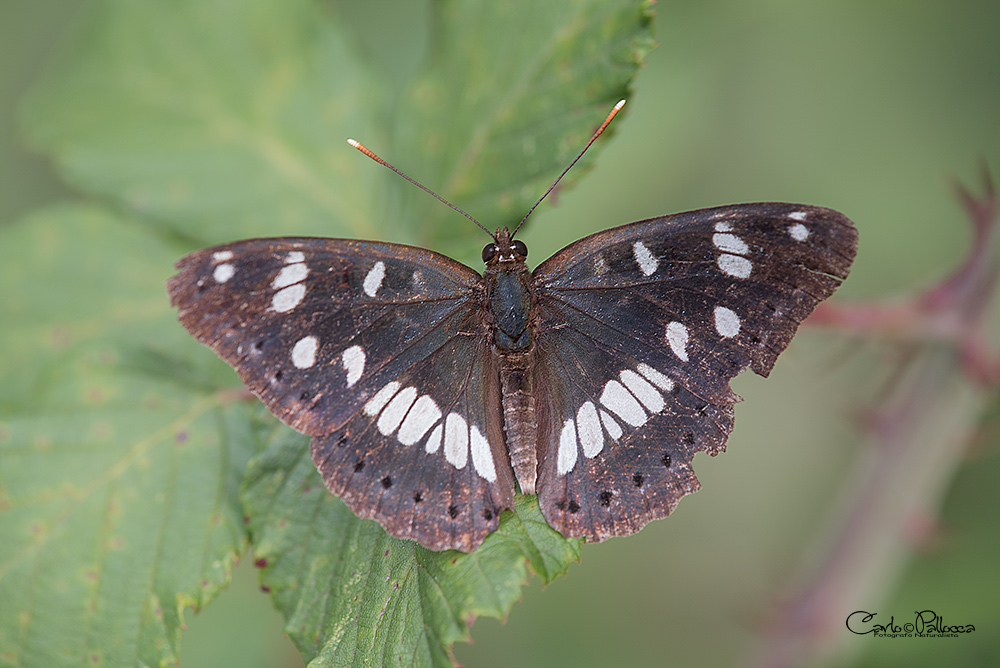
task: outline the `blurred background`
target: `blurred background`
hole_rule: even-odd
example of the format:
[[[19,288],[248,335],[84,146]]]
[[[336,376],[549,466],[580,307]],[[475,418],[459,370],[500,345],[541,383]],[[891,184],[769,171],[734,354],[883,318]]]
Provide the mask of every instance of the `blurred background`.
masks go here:
[[[633,84],[634,94],[585,178],[540,208],[524,235],[533,265],[582,235],[611,226],[667,213],[742,201],[787,200],[834,207],[856,220],[862,240],[852,276],[834,299],[845,302],[892,298],[928,286],[958,265],[968,251],[971,230],[953,192],[955,181],[981,192],[983,164],[1000,170],[1000,2],[814,2],[659,2],[655,33],[660,43]],[[865,417],[885,395],[895,360],[891,347],[865,344],[830,331],[805,330],[778,363],[769,380],[744,375],[732,384],[743,398],[727,454],[715,459],[699,454],[695,465],[703,490],[683,500],[675,513],[632,537],[584,547],[582,562],[544,590],[534,579],[505,622],[480,618],[472,629],[474,642],[454,649],[462,664],[479,667],[546,666],[751,665],[766,654],[783,599],[813,573],[852,489],[865,455]],[[843,612],[867,610],[910,620],[914,610],[934,609],[951,624],[974,624],[975,633],[952,639],[894,640],[836,634],[819,656],[826,662],[843,666],[996,665],[1000,660],[997,560],[1000,556],[996,400],[963,388],[970,437],[967,453],[953,456],[930,504],[942,513],[915,519],[908,548],[888,557],[874,584],[852,595]],[[27,151],[18,137],[17,102],[62,44],[90,3],[77,0],[5,0],[0,6],[0,222],[5,225],[42,205],[75,197],[44,159]],[[250,558],[242,560],[231,589],[199,615],[189,614],[181,650],[182,666],[293,666],[302,662],[281,631],[281,620],[258,587]],[[382,60],[402,66],[427,48],[428,4],[377,1],[351,10],[367,16]]]

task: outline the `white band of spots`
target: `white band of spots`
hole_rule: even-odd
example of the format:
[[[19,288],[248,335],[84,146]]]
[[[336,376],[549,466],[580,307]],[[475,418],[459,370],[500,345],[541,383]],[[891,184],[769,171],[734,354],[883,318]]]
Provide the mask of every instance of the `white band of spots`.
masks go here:
[[[795,223],[788,228],[788,232],[793,239],[799,242],[805,241],[809,236],[810,232],[806,226],[800,223]]]
[[[291,352],[291,359],[294,366],[300,369],[310,368],[315,364],[317,349],[318,351],[318,339],[314,336],[307,336],[297,341],[294,345]]]
[[[412,446],[428,435],[423,447],[426,453],[433,454],[442,449],[446,461],[457,469],[463,469],[471,458],[473,467],[477,475],[490,482],[496,482],[497,475],[492,452],[488,440],[477,425],[468,423],[466,419],[457,413],[449,413],[445,418],[437,402],[428,395],[420,395],[415,387],[403,387],[398,381],[392,381],[379,390],[363,407],[364,414],[377,419],[376,426],[381,434],[388,437],[394,434],[397,441],[404,446]],[[355,346],[362,355],[360,347]]]
[[[579,457],[578,448],[586,458],[593,458],[603,451],[605,444],[605,430],[613,443],[625,434],[612,413],[632,427],[641,427],[655,414],[661,413],[666,407],[666,401],[661,391],[671,391],[675,383],[665,375],[646,364],[640,363],[636,370],[626,369],[619,373],[619,378],[610,380],[605,384],[599,400],[603,408],[599,409],[592,401],[584,401],[574,416],[566,418],[560,431],[556,454],[558,475],[565,475],[574,469]]]

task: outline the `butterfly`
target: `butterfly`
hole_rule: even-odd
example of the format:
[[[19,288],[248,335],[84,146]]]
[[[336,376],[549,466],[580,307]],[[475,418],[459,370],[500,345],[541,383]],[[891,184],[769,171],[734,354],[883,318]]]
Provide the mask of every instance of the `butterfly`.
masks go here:
[[[728,381],[746,368],[766,377],[804,319],[846,279],[857,249],[857,230],[846,216],[828,208],[785,203],[754,203],[706,209],[640,221],[596,233],[566,246],[532,271],[526,265],[527,247],[504,227],[483,250],[483,274],[432,250],[375,241],[296,237],[243,240],[197,251],[181,259],[167,289],[184,328],[233,366],[249,389],[282,421],[311,437],[311,455],[328,489],[361,517],[377,520],[392,536],[414,540],[432,550],[475,550],[498,525],[501,510],[512,507],[515,493],[535,494],[547,523],[564,535],[595,541],[633,533],[671,512],[683,496],[700,488],[691,465],[695,452],[721,453],[733,427],[735,396]]]

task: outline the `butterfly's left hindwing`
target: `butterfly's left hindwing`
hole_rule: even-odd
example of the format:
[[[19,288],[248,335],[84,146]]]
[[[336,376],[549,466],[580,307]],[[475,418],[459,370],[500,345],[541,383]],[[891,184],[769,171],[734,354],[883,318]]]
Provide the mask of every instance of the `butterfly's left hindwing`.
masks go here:
[[[378,519],[394,536],[414,539],[433,549],[474,549],[497,524],[500,509],[512,504],[513,477],[497,426],[489,420],[489,403],[498,404],[496,372],[492,372],[482,311],[482,279],[477,272],[432,251],[392,244],[316,238],[284,238],[241,241],[192,253],[178,263],[179,272],[167,285],[183,326],[235,368],[244,382],[283,422],[313,437],[312,453],[328,487],[360,516]]]
[[[734,395],[728,381],[748,366],[765,377],[803,319],[845,279],[856,252],[857,232],[852,222],[833,210],[802,205],[762,203],[716,208],[639,222],[592,235],[563,249],[536,269],[534,279],[537,319],[536,383],[545,388],[539,395],[539,503],[549,523],[565,534],[596,540],[633,533],[651,520],[668,514],[682,496],[698,488],[690,463],[696,451],[721,452],[732,427]]]

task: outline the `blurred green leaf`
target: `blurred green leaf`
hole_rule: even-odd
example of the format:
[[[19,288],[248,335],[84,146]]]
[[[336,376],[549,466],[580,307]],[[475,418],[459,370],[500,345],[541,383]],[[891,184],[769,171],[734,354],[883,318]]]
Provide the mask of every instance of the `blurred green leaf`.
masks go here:
[[[244,407],[223,405],[219,396],[191,391],[209,381],[192,372],[190,362],[166,357],[164,346],[180,339],[161,286],[172,251],[140,230],[95,209],[66,207],[44,211],[21,223],[0,229],[0,285],[9,305],[0,334],[0,385],[5,389],[0,405],[0,604],[0,665],[37,666],[78,665],[157,665],[176,657],[184,607],[207,604],[229,580],[233,562],[248,542],[237,492],[255,438]]]
[[[165,224],[202,244],[287,232],[324,235],[373,234],[376,227],[356,193],[371,187],[357,168],[359,158],[345,143],[344,127],[360,134],[373,134],[374,121],[386,110],[373,74],[361,67],[338,25],[317,3],[306,0],[180,0],[140,2],[105,0],[98,2],[71,49],[27,100],[23,116],[31,141],[55,158],[66,179],[91,194],[111,198],[157,224]]]
[[[529,575],[527,564],[547,582],[565,572],[571,562],[580,560],[580,541],[567,541],[544,522],[534,498],[520,500],[515,512],[505,511],[498,531],[490,535],[475,553],[431,552],[410,541],[393,540],[376,522],[359,519],[326,490],[308,454],[308,438],[280,427],[274,431],[271,448],[250,462],[243,495],[258,565],[263,569],[262,579],[287,622],[286,630],[313,666],[382,665],[452,666],[450,647],[455,641],[468,640],[468,624],[477,616],[505,617]]]

